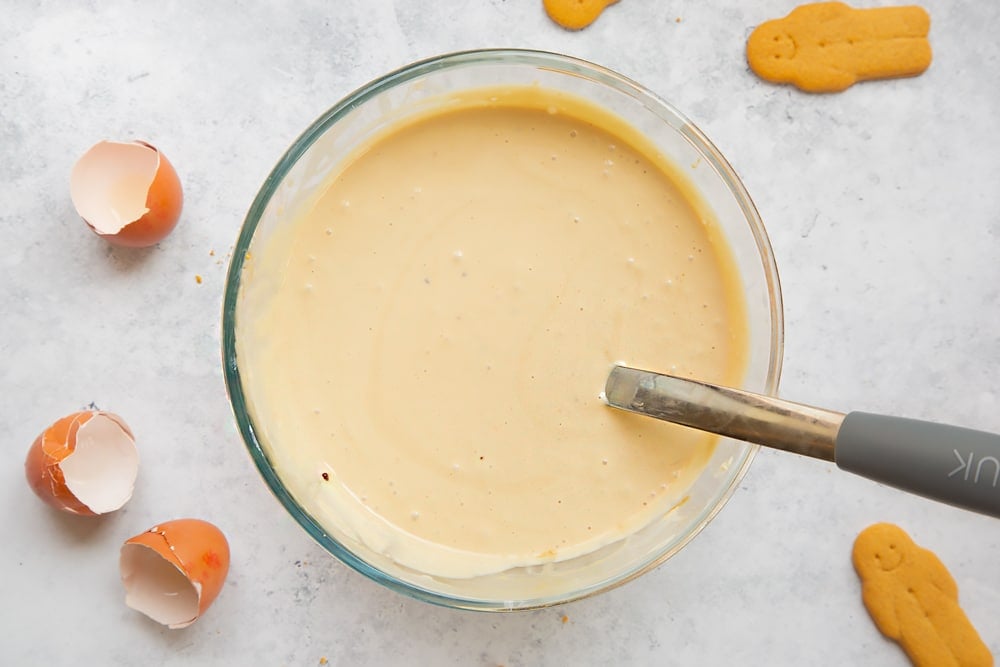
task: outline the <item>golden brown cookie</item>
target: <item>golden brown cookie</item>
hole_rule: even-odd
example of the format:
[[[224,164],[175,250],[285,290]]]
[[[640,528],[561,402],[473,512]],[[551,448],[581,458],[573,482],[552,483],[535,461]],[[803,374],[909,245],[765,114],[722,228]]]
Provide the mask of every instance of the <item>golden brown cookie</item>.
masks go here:
[[[596,20],[606,7],[614,4],[619,0],[542,0],[545,10],[551,19],[560,26],[569,30],[579,30],[588,26]]]
[[[853,546],[852,561],[861,580],[863,601],[879,630],[888,637],[898,642],[916,667],[990,667],[994,664],[992,655],[959,605],[957,585],[948,571],[934,553],[915,544],[906,532],[894,524],[880,523],[868,527],[859,534]]]
[[[840,2],[822,2],[799,6],[786,17],[765,22],[753,31],[747,41],[747,60],[752,70],[763,79],[776,83],[791,83],[803,90],[811,92],[839,92],[862,80],[914,76],[926,70],[931,63],[932,53],[927,37],[931,19],[923,8],[916,6],[904,6],[867,9],[854,9]]]

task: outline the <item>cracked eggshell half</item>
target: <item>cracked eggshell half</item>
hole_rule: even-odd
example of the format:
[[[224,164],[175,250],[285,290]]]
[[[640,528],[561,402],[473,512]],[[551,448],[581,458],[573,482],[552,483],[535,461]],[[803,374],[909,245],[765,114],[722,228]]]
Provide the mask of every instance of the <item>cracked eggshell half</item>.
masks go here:
[[[182,187],[176,172],[164,155],[152,145],[141,141],[124,142],[102,141],[90,148],[74,165],[70,178],[70,193],[75,209],[93,231],[112,244],[131,247],[151,246],[165,238],[175,227],[179,219],[183,203]]]
[[[127,606],[172,629],[184,628],[195,622],[213,602],[222,588],[229,569],[230,555],[228,543],[223,533],[211,523],[196,519],[179,519],[159,524],[125,542],[120,553],[120,572],[126,595]]]
[[[25,463],[26,478],[37,496],[53,507],[73,514],[93,516],[115,511],[120,508],[131,498],[138,471],[138,455],[132,432],[121,418],[111,413],[93,410],[73,413],[55,422],[36,438],[28,452]]]

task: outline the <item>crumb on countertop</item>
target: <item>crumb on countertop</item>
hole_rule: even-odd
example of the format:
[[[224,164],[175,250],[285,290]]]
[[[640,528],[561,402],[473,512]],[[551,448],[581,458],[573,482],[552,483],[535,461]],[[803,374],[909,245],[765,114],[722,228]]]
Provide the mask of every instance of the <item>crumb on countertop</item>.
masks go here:
[[[202,284],[203,280],[201,275],[197,274],[195,276],[195,280],[197,284]]]
[[[322,657],[320,657],[319,662],[320,665],[326,665],[328,662],[327,658],[324,656]]]
[[[567,615],[563,614],[561,618],[561,622],[564,624],[568,623],[569,619]]]

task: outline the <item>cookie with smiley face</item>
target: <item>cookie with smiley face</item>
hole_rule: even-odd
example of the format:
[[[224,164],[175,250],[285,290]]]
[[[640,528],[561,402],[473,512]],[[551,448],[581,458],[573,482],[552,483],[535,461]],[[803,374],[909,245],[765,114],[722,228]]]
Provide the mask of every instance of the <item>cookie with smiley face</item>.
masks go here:
[[[896,525],[880,522],[867,528],[856,537],[852,553],[853,564],[862,582],[862,595],[864,603],[879,630],[888,637],[898,642],[916,667],[990,667],[994,664],[992,655],[959,605],[957,584],[947,569],[934,553],[915,544],[908,534]]]
[[[761,78],[774,83],[791,83],[807,92],[839,92],[862,80],[914,76],[926,70],[931,62],[932,53],[928,38],[931,17],[920,6],[905,6],[856,9],[840,2],[821,2],[799,6],[784,18],[768,21],[758,26],[748,38],[746,52],[749,66]]]

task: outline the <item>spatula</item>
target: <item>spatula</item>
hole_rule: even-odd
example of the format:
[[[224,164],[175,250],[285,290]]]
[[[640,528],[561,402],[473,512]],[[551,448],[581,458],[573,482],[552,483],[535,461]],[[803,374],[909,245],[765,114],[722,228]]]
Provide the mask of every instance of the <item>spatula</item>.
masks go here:
[[[1000,435],[956,426],[862,412],[840,413],[745,391],[618,365],[611,370],[605,386],[606,401],[614,407],[736,439],[832,462],[844,470],[925,497],[1000,518]]]

